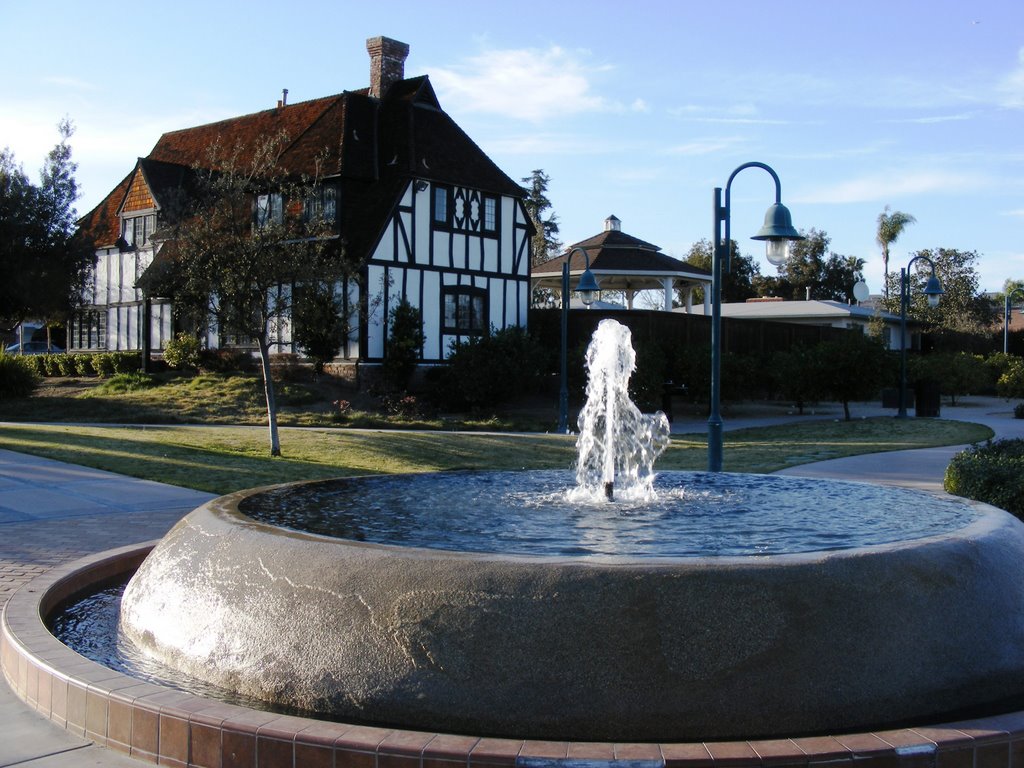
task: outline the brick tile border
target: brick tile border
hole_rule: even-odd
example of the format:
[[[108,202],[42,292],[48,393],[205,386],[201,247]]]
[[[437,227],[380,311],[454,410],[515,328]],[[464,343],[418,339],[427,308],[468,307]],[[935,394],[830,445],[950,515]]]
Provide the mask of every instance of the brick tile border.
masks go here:
[[[56,605],[97,583],[133,571],[153,547],[151,543],[106,551],[47,571],[16,591],[4,607],[0,629],[0,666],[7,682],[24,702],[63,728],[146,762],[174,766],[270,768],[498,768],[601,768],[726,768],[745,766],[825,768],[837,764],[860,768],[1024,768],[1024,711],[963,722],[858,734],[744,742],[602,744],[590,742],[559,742],[490,738],[359,726],[267,713],[209,700],[127,677],[81,657],[51,636],[41,621]]]

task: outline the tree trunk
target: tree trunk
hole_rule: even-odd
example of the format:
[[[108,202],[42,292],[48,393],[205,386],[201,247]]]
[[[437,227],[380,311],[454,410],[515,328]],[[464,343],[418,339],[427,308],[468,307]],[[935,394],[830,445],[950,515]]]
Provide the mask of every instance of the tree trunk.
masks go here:
[[[262,337],[258,340],[264,385],[265,396],[267,408],[270,445],[270,455],[275,458],[281,455],[279,436],[276,413],[276,400],[269,355],[269,345],[266,339]]]
[[[843,403],[845,421],[851,421],[851,414],[848,400],[844,400]]]

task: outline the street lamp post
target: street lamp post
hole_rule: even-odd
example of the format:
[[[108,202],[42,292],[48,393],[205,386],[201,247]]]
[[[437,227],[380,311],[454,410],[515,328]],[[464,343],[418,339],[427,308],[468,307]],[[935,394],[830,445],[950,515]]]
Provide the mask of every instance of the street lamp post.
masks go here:
[[[713,241],[711,303],[712,312],[711,335],[712,358],[711,363],[711,399],[708,423],[708,470],[714,472],[722,471],[723,455],[723,422],[720,410],[721,386],[721,300],[723,275],[729,271],[731,254],[731,214],[730,205],[731,185],[738,172],[748,168],[761,168],[770,174],[775,184],[775,203],[767,210],[762,228],[752,239],[766,241],[768,262],[779,267],[787,261],[790,241],[804,239],[792,225],[790,212],[781,202],[781,183],[775,171],[763,162],[748,162],[736,168],[728,178],[722,205],[722,188],[715,188],[713,201],[714,219],[714,237]]]
[[[1011,313],[1011,304],[1014,297],[1017,296],[1024,297],[1024,289],[1020,288],[1015,288],[1007,292],[1005,297],[1004,318],[1004,326],[1003,353],[1008,355],[1008,339],[1009,325]]]
[[[916,261],[921,260],[927,262],[931,269],[931,274],[927,281],[923,292],[927,298],[930,307],[934,307],[938,305],[941,296],[944,292],[941,282],[936,275],[934,262],[926,256],[920,255],[911,259],[905,268],[901,268],[900,285],[901,331],[900,336],[901,352],[899,406],[897,418],[908,418],[906,406],[906,399],[907,377],[906,372],[907,350],[907,315],[910,293],[910,269]]]
[[[567,373],[568,318],[570,285],[570,262],[576,251],[583,252],[585,259],[585,269],[577,285],[577,289],[584,304],[589,308],[595,299],[600,286],[590,269],[589,254],[581,247],[575,247],[566,258],[562,270],[561,303],[561,345],[560,368],[559,420],[557,430],[559,434],[568,434],[568,396]]]

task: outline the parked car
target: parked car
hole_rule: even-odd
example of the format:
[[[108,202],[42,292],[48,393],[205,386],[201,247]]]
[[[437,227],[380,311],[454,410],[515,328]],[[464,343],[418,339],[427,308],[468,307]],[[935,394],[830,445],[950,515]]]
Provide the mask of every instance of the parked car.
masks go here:
[[[23,354],[30,355],[34,354],[63,353],[64,349],[56,345],[51,344],[48,349],[46,341],[28,341],[24,343],[24,348],[22,351],[22,344],[16,343],[11,345],[6,348],[7,354]]]

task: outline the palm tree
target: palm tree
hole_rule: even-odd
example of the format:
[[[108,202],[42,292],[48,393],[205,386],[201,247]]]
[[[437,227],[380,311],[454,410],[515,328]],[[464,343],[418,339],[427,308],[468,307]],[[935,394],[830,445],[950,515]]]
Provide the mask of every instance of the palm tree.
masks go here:
[[[887,204],[884,210],[878,217],[878,226],[876,239],[882,250],[884,273],[885,294],[887,299],[889,292],[888,283],[889,245],[896,241],[906,226],[916,222],[915,216],[899,211],[890,212],[890,208]]]

